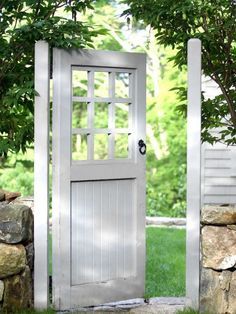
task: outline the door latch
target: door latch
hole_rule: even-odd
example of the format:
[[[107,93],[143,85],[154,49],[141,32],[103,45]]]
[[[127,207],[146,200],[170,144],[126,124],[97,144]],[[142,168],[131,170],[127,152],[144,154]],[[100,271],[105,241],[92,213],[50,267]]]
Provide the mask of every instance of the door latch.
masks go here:
[[[140,139],[138,143],[139,147],[139,150],[140,154],[145,155],[146,153],[146,145],[142,139]]]

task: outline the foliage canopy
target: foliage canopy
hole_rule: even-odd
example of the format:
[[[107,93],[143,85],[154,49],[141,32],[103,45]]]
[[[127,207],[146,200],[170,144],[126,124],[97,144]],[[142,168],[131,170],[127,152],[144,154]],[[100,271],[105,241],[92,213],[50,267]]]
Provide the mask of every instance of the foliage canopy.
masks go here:
[[[49,43],[51,47],[61,47],[65,48],[70,47],[82,48],[88,46],[93,47],[92,42],[94,36],[104,31],[102,30],[96,31],[88,25],[77,20],[77,14],[83,12],[88,8],[92,9],[93,0],[83,0],[79,1],[75,0],[66,1],[60,0],[40,0],[36,1],[32,0],[4,0],[0,2],[0,117],[0,156],[1,160],[6,157],[9,151],[14,152],[25,151],[26,147],[33,142],[33,102],[35,93],[34,88],[34,43],[39,40],[45,40]]]
[[[212,99],[203,94],[202,113],[202,139],[211,143],[218,141],[224,142],[230,145],[236,144],[236,26],[235,22],[236,14],[236,2],[228,0],[179,0],[175,1],[163,0],[147,0],[143,1],[135,0],[124,0],[130,7],[122,14],[131,15],[137,20],[141,20],[146,24],[151,26],[156,32],[156,40],[160,44],[174,48],[178,51],[172,58],[177,66],[181,68],[186,64],[187,41],[191,38],[198,38],[202,41],[203,57],[203,74],[215,81],[219,88],[219,94]],[[178,91],[180,96],[181,102],[178,107],[181,112],[186,113],[186,91],[181,87]],[[211,128],[223,127],[218,136],[211,132]]]

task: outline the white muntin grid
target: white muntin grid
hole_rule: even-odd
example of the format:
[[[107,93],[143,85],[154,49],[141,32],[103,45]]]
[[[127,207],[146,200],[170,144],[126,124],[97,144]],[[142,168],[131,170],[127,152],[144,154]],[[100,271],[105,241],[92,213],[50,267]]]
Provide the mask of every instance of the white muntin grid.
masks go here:
[[[112,160],[118,160],[121,162],[129,161],[134,159],[134,143],[133,136],[135,124],[134,121],[135,110],[134,91],[135,70],[122,68],[108,68],[96,67],[72,66],[71,70],[72,80],[72,88],[73,86],[73,71],[83,72],[87,72],[87,96],[73,96],[73,87],[71,94],[71,117],[72,115],[74,102],[87,104],[87,128],[71,128],[72,135],[87,136],[87,160],[72,159],[71,163],[97,163],[112,162]],[[95,159],[94,156],[95,151],[94,142],[94,137],[99,134],[103,134],[108,136],[108,150],[107,159]],[[96,128],[94,123],[95,113],[95,104],[104,103],[108,105],[108,128]],[[94,94],[96,90],[95,85],[95,73],[100,73],[98,72],[108,74],[108,93],[107,97],[98,97]],[[128,104],[128,127],[120,128],[116,127],[116,104]],[[116,73],[128,74],[128,97],[117,97],[116,92]],[[115,137],[120,134],[127,135],[128,145],[128,153],[127,157],[120,158],[116,156],[115,149],[116,142]],[[72,148],[71,146],[71,157],[72,155]]]

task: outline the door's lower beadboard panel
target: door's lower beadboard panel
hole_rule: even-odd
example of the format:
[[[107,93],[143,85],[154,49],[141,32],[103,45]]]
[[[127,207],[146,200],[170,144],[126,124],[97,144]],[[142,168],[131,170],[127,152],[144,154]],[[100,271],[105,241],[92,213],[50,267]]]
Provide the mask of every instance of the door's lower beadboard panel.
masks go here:
[[[71,284],[76,285],[100,282],[105,282],[120,278],[127,278],[136,276],[136,213],[134,209],[134,188],[135,180],[130,179],[128,180],[116,180],[98,181],[76,182],[71,183],[71,263],[72,267],[71,276]]]

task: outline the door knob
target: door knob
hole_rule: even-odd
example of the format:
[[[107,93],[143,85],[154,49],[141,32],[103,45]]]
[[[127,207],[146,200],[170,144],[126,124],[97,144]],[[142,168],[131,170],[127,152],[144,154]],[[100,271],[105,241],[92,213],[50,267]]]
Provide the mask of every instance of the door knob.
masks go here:
[[[146,153],[146,145],[142,139],[140,139],[138,143],[139,147],[139,150],[140,154],[145,155]]]

